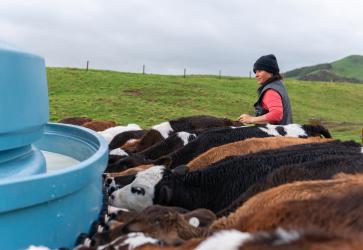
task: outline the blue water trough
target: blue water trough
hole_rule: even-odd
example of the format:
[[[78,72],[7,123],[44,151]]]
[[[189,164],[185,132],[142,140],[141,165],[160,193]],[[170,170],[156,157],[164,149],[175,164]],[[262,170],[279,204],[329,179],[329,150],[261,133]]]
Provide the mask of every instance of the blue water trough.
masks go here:
[[[103,203],[102,182],[102,174],[107,165],[108,145],[96,132],[76,126],[48,123],[49,113],[48,94],[45,64],[41,57],[22,51],[0,41],[0,201],[0,249],[25,249],[31,245],[42,245],[50,248],[67,247],[73,247],[78,235],[89,231],[91,223],[98,218]]]

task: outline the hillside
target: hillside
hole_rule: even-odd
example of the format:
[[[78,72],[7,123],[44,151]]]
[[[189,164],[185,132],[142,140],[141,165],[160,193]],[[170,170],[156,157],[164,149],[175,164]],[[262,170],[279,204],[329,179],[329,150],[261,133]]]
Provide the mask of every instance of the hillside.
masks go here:
[[[340,82],[363,83],[363,56],[357,55],[352,55],[334,62],[315,65],[313,66],[304,67],[289,71],[283,74],[286,77],[295,78],[299,80],[317,81]]]
[[[257,84],[255,79],[233,77],[203,76],[174,76],[125,73],[110,71],[73,69],[65,68],[48,68],[47,73],[50,102],[50,120],[56,121],[62,118],[73,116],[86,116],[98,119],[112,120],[121,125],[136,123],[146,128],[166,120],[188,115],[206,114],[233,119],[237,119],[241,113],[252,113],[252,106],[256,97]],[[320,118],[323,122],[333,133],[336,138],[360,140],[361,129],[363,128],[363,84],[346,84],[318,82],[314,83],[288,79],[286,83],[292,103],[294,122],[303,124],[308,123],[310,118]]]

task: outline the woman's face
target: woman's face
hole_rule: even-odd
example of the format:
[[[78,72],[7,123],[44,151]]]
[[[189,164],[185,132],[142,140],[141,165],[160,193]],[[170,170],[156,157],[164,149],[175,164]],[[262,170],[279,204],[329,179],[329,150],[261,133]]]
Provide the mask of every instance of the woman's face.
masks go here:
[[[256,70],[255,76],[257,81],[259,84],[263,84],[267,80],[273,76],[273,74],[263,70]]]

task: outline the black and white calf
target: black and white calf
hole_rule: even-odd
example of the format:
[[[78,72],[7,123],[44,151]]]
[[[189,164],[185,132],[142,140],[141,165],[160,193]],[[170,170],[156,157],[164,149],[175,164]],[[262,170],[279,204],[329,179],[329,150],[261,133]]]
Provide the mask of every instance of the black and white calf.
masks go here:
[[[333,142],[296,145],[276,150],[272,150],[253,154],[241,156],[230,157],[211,165],[207,168],[181,174],[183,166],[171,170],[163,166],[156,166],[136,174],[135,180],[130,184],[116,191],[112,194],[110,202],[114,206],[140,211],[145,208],[154,204],[183,207],[190,210],[198,208],[206,208],[211,210],[217,212],[226,207],[257,181],[283,165],[300,163],[320,159],[330,155],[357,155],[361,154],[361,146],[353,142],[346,143],[338,141]]]
[[[123,132],[133,130],[141,130],[140,126],[136,124],[129,124],[126,126],[118,126],[106,129],[106,130],[98,132],[107,142],[108,143],[110,143],[115,136]]]
[[[233,121],[226,118],[220,118],[211,116],[203,115],[199,115],[197,116],[183,117],[158,124],[152,127],[142,138],[137,148],[137,151],[142,151],[160,141],[167,138],[171,135],[181,131],[192,131],[201,130],[219,127],[234,126],[238,126],[243,125],[237,121]]]
[[[170,167],[173,168],[183,164],[186,164],[199,155],[213,147],[254,137],[262,137],[281,136],[305,138],[312,136],[323,136],[327,138],[331,138],[329,131],[324,127],[317,125],[301,125],[297,124],[281,125],[272,125],[269,124],[265,125],[242,127],[233,127],[213,129],[200,134],[197,139],[176,151],[168,155],[171,161]],[[160,162],[156,161],[157,165]],[[161,160],[165,162],[165,159]]]
[[[114,172],[119,172],[131,167],[134,167],[143,164],[153,163],[153,159],[154,160],[160,157],[168,154],[186,145],[197,138],[197,133],[199,132],[191,133],[182,131],[170,136],[166,139],[159,142],[143,151],[130,155],[126,155],[129,157],[126,157],[108,165],[105,171],[109,173]],[[110,153],[116,150],[121,151],[121,149],[116,149],[110,152]]]
[[[153,160],[172,152],[186,145],[190,142],[196,139],[199,133],[200,132],[190,132],[180,131],[157,144],[139,153],[141,155],[146,159],[150,159]]]

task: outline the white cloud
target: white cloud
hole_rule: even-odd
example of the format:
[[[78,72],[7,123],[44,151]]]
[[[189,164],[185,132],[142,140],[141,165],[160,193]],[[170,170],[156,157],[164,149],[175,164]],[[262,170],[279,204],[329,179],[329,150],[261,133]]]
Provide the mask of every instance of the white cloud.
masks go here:
[[[363,31],[361,27],[363,17],[360,13],[363,6],[363,2],[358,0],[318,0],[247,0],[243,1],[233,0],[218,1],[214,0],[201,0],[197,1],[187,0],[131,0],[115,1],[88,0],[74,1],[67,0],[59,1],[31,0],[26,1],[14,0],[10,1],[0,0],[0,39],[45,57],[48,66],[61,66],[84,67],[88,59],[91,63],[91,67],[124,71],[140,72],[144,63],[148,72],[182,74],[184,68],[193,73],[206,73],[217,74],[220,68],[224,74],[237,75],[247,75],[256,59],[262,54],[273,53],[277,56],[281,69],[285,71],[296,67],[332,61],[351,54],[363,54]]]

